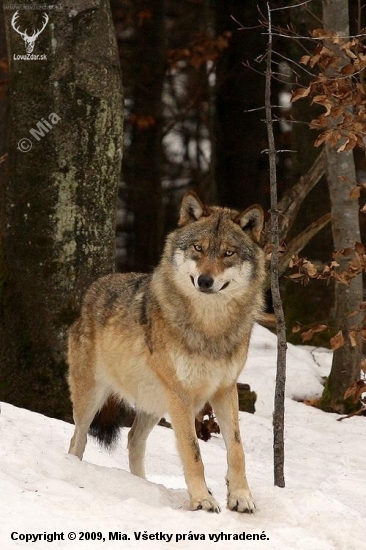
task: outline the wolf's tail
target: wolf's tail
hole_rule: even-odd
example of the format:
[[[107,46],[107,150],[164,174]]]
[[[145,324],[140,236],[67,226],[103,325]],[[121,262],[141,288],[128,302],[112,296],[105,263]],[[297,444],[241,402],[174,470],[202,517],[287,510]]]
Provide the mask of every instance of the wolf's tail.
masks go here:
[[[89,429],[89,433],[92,437],[96,438],[99,444],[108,449],[112,449],[118,441],[120,429],[123,427],[132,425],[134,418],[134,411],[126,406],[124,402],[118,400],[112,396],[110,396],[105,403],[101,410],[95,416]]]

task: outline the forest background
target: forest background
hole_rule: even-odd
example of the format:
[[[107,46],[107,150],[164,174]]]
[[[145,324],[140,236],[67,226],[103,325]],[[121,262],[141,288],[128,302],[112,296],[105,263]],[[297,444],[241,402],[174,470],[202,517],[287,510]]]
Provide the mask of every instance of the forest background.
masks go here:
[[[25,50],[18,31],[43,27],[45,9],[37,9],[35,2],[22,2],[35,10],[20,9],[15,32],[13,3],[4,2],[0,17],[0,153],[1,164],[0,333],[0,399],[58,418],[71,419],[65,379],[65,342],[68,325],[77,317],[82,295],[92,280],[116,268],[120,271],[151,271],[159,260],[166,233],[175,227],[180,200],[187,189],[194,189],[204,201],[241,209],[258,202],[269,211],[269,180],[266,127],[264,122],[265,62],[268,40],[266,3],[223,0],[123,0],[79,2],[48,2],[50,23],[38,38],[34,50],[46,54],[46,62],[30,62],[15,60]],[[366,223],[364,214],[366,167],[362,136],[365,129],[365,114],[356,99],[365,97],[364,74],[366,59],[363,4],[358,0],[312,0],[306,3],[271,1],[274,28],[272,98],[277,155],[277,177],[283,217],[281,247],[283,255],[290,267],[281,280],[289,341],[331,345],[340,359],[332,388],[326,385],[321,407],[341,413],[359,409],[363,386],[360,371],[365,332],[362,275],[365,260],[364,239]],[[51,130],[28,151],[21,151],[18,141],[54,112]],[[342,96],[337,106],[344,125],[340,141],[334,137],[335,126],[321,116],[330,112],[329,99]],[[345,112],[360,115],[359,128],[344,134]],[[350,218],[359,227],[348,231],[334,225]],[[319,90],[319,73],[334,86]],[[335,42],[333,32],[344,36],[344,43]],[[122,104],[119,64],[122,72],[124,100]],[[331,191],[332,170],[338,198]],[[347,242],[337,241],[337,234],[347,235]],[[269,237],[262,242],[270,254]],[[343,95],[340,82],[350,86]],[[357,287],[352,300],[349,293],[356,283]],[[329,134],[319,141],[319,130]],[[118,186],[117,216],[114,206]],[[122,175],[119,170],[123,145]],[[352,389],[345,404],[345,391]]]

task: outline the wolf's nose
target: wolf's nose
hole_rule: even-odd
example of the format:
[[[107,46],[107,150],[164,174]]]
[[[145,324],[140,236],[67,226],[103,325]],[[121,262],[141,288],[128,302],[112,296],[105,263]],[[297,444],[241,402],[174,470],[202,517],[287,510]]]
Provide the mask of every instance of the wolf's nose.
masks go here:
[[[198,278],[198,284],[199,288],[203,290],[207,290],[211,288],[214,282],[214,280],[211,276],[207,275],[200,275]]]

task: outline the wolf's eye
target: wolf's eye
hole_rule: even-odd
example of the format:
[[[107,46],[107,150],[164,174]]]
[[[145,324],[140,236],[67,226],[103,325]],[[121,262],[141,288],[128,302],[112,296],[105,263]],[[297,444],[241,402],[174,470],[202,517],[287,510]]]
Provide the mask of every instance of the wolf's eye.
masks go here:
[[[202,246],[194,244],[193,246],[196,251],[198,252],[202,252]]]
[[[232,254],[236,253],[232,250],[227,250],[224,252],[224,256],[226,257],[230,257],[234,255]]]

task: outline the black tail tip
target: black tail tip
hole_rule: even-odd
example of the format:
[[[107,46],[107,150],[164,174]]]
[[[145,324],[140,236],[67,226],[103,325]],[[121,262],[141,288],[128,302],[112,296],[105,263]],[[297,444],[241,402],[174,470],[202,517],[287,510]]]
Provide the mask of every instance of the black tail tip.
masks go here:
[[[119,401],[113,397],[110,396],[100,411],[95,416],[89,430],[89,434],[97,440],[100,445],[107,449],[112,450],[118,442],[120,429],[125,426],[131,426],[134,419],[134,411],[128,408],[124,403]]]
[[[98,423],[98,415],[101,413],[98,413],[94,419],[89,429],[89,434],[96,439],[101,446],[105,448],[110,450],[114,449],[117,443],[119,438],[120,426],[116,425],[102,425]]]

